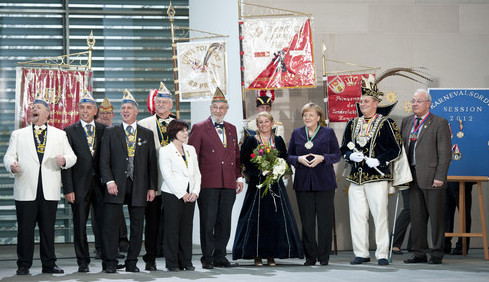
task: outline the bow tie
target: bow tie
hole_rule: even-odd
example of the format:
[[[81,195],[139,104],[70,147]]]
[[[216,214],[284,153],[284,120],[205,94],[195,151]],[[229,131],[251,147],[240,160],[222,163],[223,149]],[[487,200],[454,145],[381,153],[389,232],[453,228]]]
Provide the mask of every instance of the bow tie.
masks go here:
[[[224,128],[224,124],[217,124],[216,122],[215,126],[216,128],[220,128],[223,129]]]
[[[34,125],[34,129],[37,130],[45,130],[46,129],[46,125],[44,124],[40,126],[36,125]]]

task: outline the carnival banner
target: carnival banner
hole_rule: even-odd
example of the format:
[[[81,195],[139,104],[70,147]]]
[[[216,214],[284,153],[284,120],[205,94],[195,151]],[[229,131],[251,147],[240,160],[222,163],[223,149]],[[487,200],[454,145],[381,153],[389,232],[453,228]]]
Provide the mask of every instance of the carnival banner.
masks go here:
[[[359,102],[361,94],[361,85],[362,77],[368,77],[368,74],[353,74],[349,75],[336,75],[327,77],[328,105],[329,118],[330,122],[347,122],[349,119],[357,116],[355,102]]]
[[[489,89],[430,89],[428,90],[432,98],[431,112],[447,119],[451,130],[452,158],[449,170],[448,175],[453,176],[489,176],[489,172],[487,162],[489,159],[489,128],[486,123],[489,119]]]
[[[81,94],[84,89],[92,91],[92,71],[86,71],[51,69],[29,68],[25,68],[17,67],[16,84],[16,128],[28,125],[30,120],[30,107],[36,95],[42,95],[45,100],[49,102],[51,112],[48,124],[61,129],[77,121],[78,117],[77,105]]]
[[[284,88],[315,87],[315,70],[313,58],[313,49],[310,17],[302,16],[294,17],[280,17],[252,19],[246,19],[240,22],[243,81],[245,88],[250,89],[267,89]]]
[[[192,101],[212,98],[214,92],[217,86],[226,94],[226,67],[225,42],[186,42],[184,43],[177,43],[177,53],[178,75],[180,98],[181,101]]]

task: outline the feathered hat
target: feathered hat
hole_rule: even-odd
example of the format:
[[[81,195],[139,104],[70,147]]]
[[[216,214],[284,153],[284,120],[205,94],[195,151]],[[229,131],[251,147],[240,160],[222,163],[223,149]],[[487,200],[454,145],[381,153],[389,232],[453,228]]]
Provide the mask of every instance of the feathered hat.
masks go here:
[[[271,90],[257,90],[256,95],[257,95],[256,102],[256,107],[258,107],[263,105],[267,105],[272,106],[272,104],[275,99],[275,94],[273,89]]]
[[[380,75],[374,79],[373,75],[369,74],[368,78],[362,78],[362,82],[361,89],[363,95],[371,96],[375,98],[380,102],[381,98],[384,94],[378,90],[378,84],[387,77],[398,76],[406,78],[420,83],[425,84],[432,81],[429,74],[426,72],[426,68],[412,68],[398,67],[388,69]],[[391,112],[398,102],[397,101],[389,105],[378,106],[377,113],[387,116]],[[356,102],[357,116],[362,116],[358,102]]]

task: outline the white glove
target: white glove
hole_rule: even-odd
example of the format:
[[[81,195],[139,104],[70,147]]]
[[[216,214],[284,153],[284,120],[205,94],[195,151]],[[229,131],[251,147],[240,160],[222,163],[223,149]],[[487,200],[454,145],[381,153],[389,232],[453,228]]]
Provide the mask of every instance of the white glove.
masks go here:
[[[364,156],[363,153],[359,152],[353,152],[349,157],[351,161],[358,162],[360,162],[364,160]]]
[[[366,163],[370,168],[377,167],[381,164],[380,163],[379,160],[375,158],[368,158],[366,159]]]

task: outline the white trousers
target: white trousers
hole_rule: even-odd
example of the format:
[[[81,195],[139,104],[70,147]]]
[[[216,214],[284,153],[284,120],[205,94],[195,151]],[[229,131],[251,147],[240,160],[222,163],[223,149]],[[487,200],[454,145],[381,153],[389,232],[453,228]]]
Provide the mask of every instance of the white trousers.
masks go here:
[[[367,183],[360,186],[351,182],[348,193],[351,231],[352,237],[353,250],[356,257],[366,258],[370,257],[369,250],[369,209],[373,217],[375,226],[375,237],[377,248],[374,256],[378,259],[387,259],[389,250],[388,210],[388,181],[381,181],[379,182]]]

